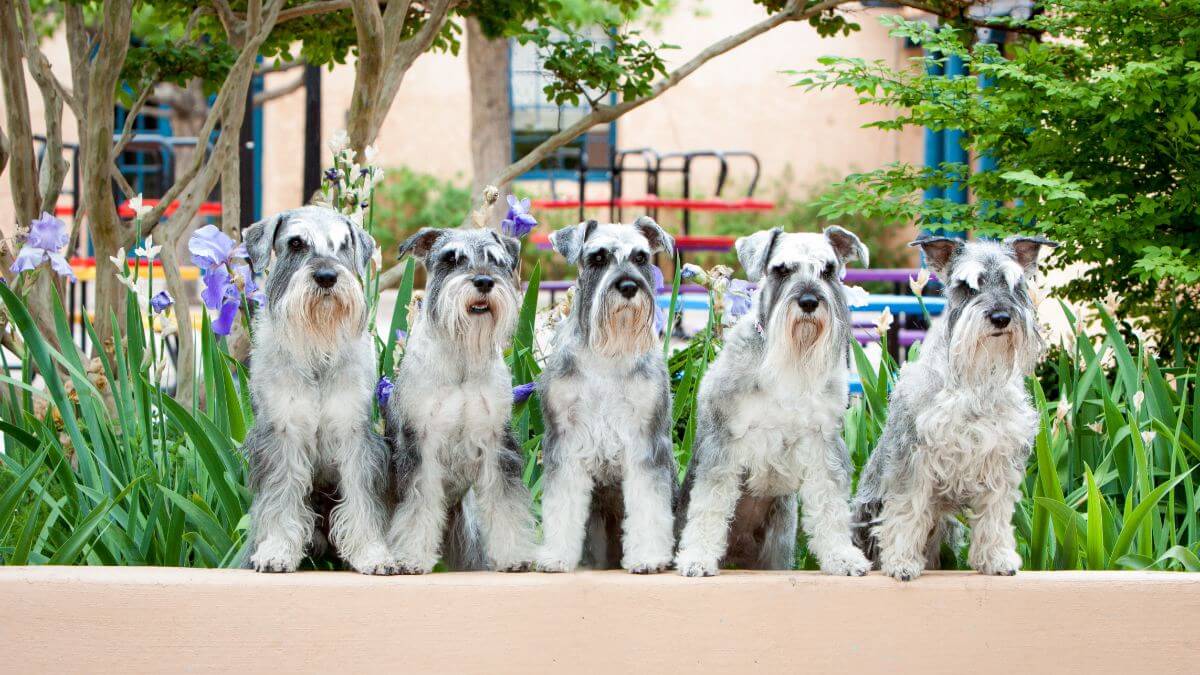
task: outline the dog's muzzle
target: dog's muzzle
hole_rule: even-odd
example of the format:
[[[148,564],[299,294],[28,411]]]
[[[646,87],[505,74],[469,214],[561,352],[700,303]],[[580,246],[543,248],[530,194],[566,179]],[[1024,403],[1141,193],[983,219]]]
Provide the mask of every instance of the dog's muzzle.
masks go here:
[[[807,292],[799,296],[796,301],[801,310],[806,314],[811,314],[817,311],[820,305],[820,298],[815,293]]]
[[[471,278],[472,284],[476,290],[482,297],[475,300],[468,306],[468,312],[472,314],[486,314],[491,312],[491,304],[486,296],[491,292],[495,285],[495,279],[489,275],[481,274]]]

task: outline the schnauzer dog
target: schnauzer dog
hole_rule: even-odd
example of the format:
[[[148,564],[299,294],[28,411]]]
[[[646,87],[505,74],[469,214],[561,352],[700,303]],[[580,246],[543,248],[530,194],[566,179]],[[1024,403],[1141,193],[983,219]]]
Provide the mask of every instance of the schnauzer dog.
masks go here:
[[[824,573],[859,576],[867,573],[870,564],[852,542],[849,499],[851,464],[841,433],[848,400],[847,378],[851,321],[842,280],[847,261],[867,263],[868,251],[854,234],[833,225],[820,233],[785,233],[777,227],[736,241],[737,256],[750,281],[760,284],[751,309],[732,329],[720,354],[704,376],[698,398],[699,425],[678,511],[682,532],[676,565],[683,576],[714,576],[721,565],[755,569],[793,569],[797,523],[797,491],[803,506],[803,529]]]
[[[861,477],[855,503],[858,543],[887,575],[906,581],[918,577],[926,567],[937,568],[942,541],[955,545],[961,527],[953,515],[964,507],[970,511],[970,565],[983,574],[1014,575],[1020,567],[1011,521],[1039,420],[1023,382],[1038,358],[1043,345],[1027,285],[1035,276],[1040,248],[1058,245],[1042,238],[1014,237],[1002,242],[961,240],[930,236],[911,243],[922,248],[929,266],[944,283],[948,303],[946,316],[933,326],[919,360],[904,364],[891,397],[887,425]]]
[[[674,544],[672,509],[677,490],[677,467],[670,438],[671,410],[668,373],[655,328],[656,290],[651,270],[653,253],[673,251],[673,239],[648,217],[640,217],[631,225],[586,222],[552,233],[552,246],[579,270],[575,306],[556,332],[554,350],[542,374],[539,391],[545,430],[543,442],[544,474],[543,519],[544,543],[536,564],[539,571],[564,572],[577,568],[587,548],[585,564],[598,568],[622,567],[633,573],[656,573],[670,567]]]
[[[266,283],[267,307],[255,317],[250,386],[257,421],[243,444],[251,470],[252,567],[261,572],[294,572],[306,552],[319,558],[331,542],[338,557],[363,574],[393,574],[397,568],[383,537],[386,514],[387,446],[371,427],[372,394],[376,375],[376,355],[367,326],[367,309],[359,279],[370,261],[375,244],[370,236],[345,216],[324,207],[302,207],[259,221],[246,230],[245,241],[253,269],[270,272]]]
[[[530,568],[534,551],[534,527],[530,494],[523,482],[523,453],[510,428],[512,395],[511,375],[502,353],[515,327],[518,310],[519,241],[487,229],[444,229],[424,228],[401,245],[401,256],[410,253],[422,261],[429,275],[420,315],[413,327],[386,412],[386,435],[392,449],[399,501],[387,537],[403,574],[429,573],[441,555],[451,569],[477,569],[485,567],[501,571],[524,571]]]

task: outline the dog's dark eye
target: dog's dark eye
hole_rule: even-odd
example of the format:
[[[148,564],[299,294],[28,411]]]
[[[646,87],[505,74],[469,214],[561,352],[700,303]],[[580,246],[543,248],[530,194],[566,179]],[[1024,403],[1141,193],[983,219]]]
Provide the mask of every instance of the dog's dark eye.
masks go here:
[[[834,274],[836,269],[836,265],[832,262],[828,262],[825,266],[822,272],[823,276],[831,278]]]
[[[443,264],[450,265],[454,265],[457,261],[457,251],[445,251],[439,258],[439,262]]]
[[[789,275],[791,271],[790,267],[785,264],[778,264],[771,268],[771,272],[775,275],[781,277],[785,277]]]
[[[966,296],[973,298],[979,294],[979,290],[965,282],[960,282],[959,287]]]
[[[296,252],[302,251],[307,247],[305,242],[300,236],[295,236],[288,240],[288,247],[291,251]]]
[[[605,265],[607,261],[607,254],[604,250],[599,250],[588,255],[587,262],[591,267],[600,267]]]
[[[634,253],[630,258],[633,264],[640,266],[646,264],[648,261],[648,256],[645,252],[639,251]]]

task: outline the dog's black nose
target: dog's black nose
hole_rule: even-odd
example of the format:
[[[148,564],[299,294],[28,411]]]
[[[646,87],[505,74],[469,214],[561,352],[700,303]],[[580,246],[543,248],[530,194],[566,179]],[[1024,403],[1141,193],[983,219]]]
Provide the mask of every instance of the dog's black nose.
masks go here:
[[[477,275],[472,278],[472,283],[477,290],[483,293],[487,293],[491,291],[495,284],[493,277],[486,275]]]
[[[337,282],[338,274],[335,269],[327,267],[323,267],[313,271],[313,279],[320,287],[328,289],[332,287]]]
[[[819,298],[814,293],[805,293],[799,297],[797,301],[802,310],[806,313],[814,313],[820,304]]]
[[[1006,328],[1011,321],[1011,317],[1008,312],[1000,311],[993,311],[988,314],[988,319],[995,328],[1000,329]]]
[[[630,299],[638,292],[638,285],[633,279],[623,279],[617,282],[616,287],[620,294],[626,299]]]

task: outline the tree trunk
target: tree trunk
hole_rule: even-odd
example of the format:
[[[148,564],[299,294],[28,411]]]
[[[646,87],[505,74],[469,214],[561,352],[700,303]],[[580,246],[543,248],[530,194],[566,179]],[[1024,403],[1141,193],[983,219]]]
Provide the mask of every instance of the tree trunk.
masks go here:
[[[126,240],[125,225],[117,215],[111,182],[113,138],[115,126],[114,111],[116,87],[129,45],[132,7],[132,0],[106,0],[100,15],[103,19],[95,54],[90,66],[85,114],[80,121],[80,153],[82,194],[88,210],[88,223],[96,259],[105,262],[116,253]],[[100,273],[96,277],[95,296],[96,328],[101,344],[112,338],[115,349],[121,349],[119,326],[124,315],[125,289],[114,274]],[[118,327],[109,322],[112,315],[118,317]]]
[[[478,195],[492,177],[497,175],[512,161],[511,108],[508,90],[509,66],[509,51],[507,39],[490,39],[484,35],[478,21],[474,17],[467,19],[467,57],[470,83],[471,111],[472,195]],[[501,198],[492,208],[488,220],[489,224],[498,224],[506,211],[506,202]],[[509,191],[510,184],[496,185],[503,194]]]

